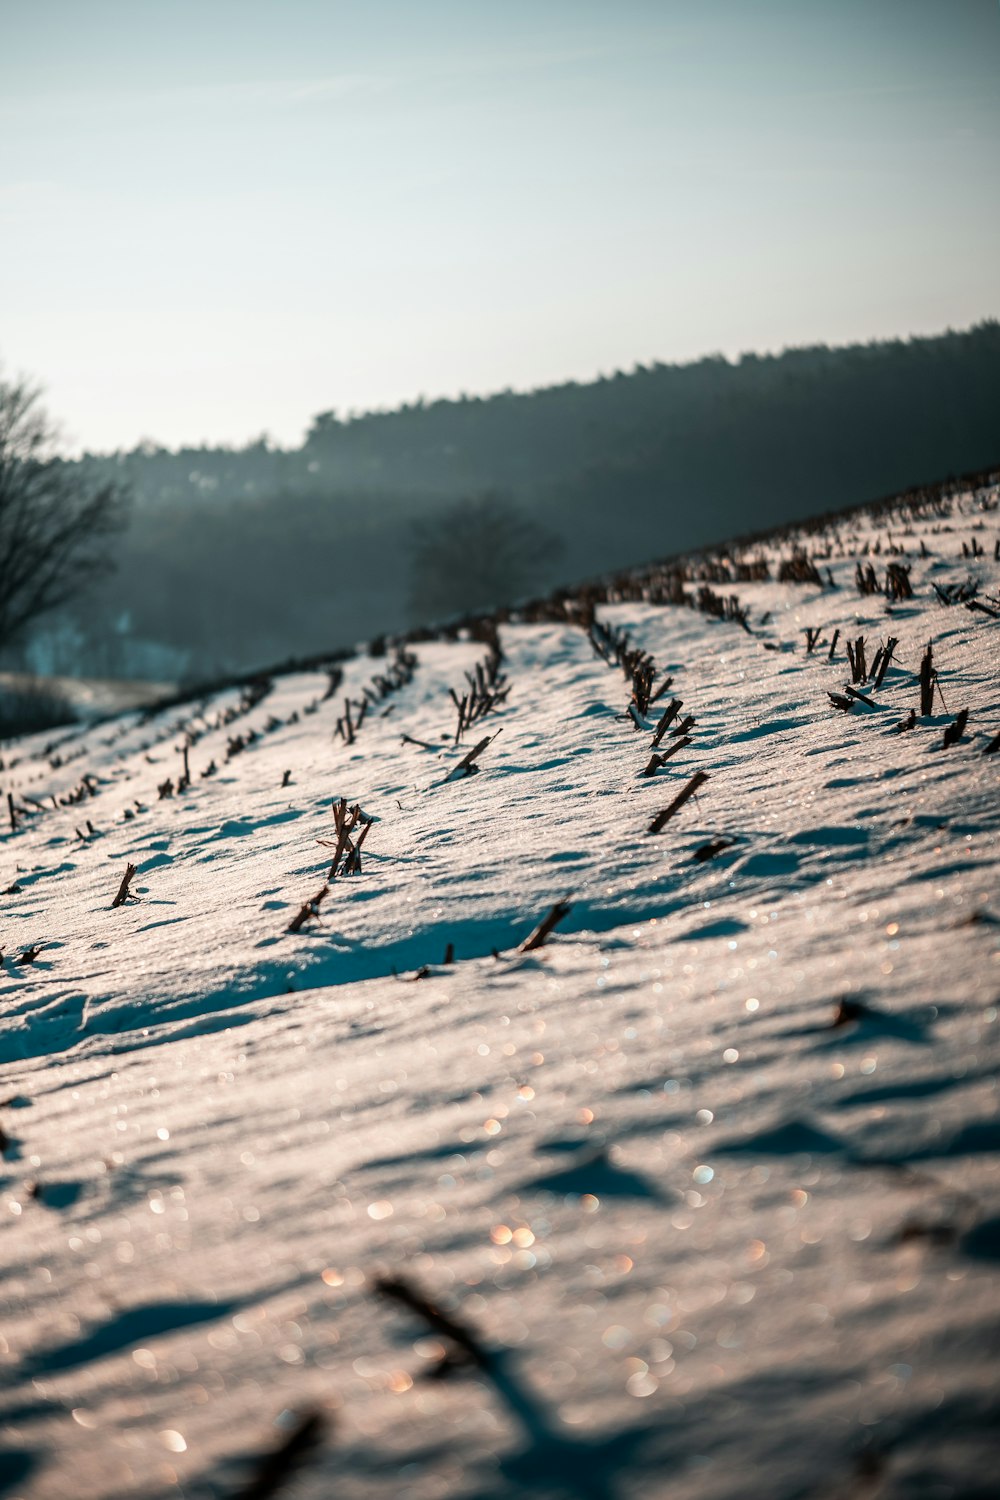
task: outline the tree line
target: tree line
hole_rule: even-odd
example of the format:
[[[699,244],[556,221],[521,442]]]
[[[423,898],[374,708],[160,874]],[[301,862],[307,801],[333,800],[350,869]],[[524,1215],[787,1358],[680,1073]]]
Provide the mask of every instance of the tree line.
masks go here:
[[[116,576],[37,620],[0,657],[9,666],[25,659],[90,674],[199,677],[338,646],[436,617],[503,602],[563,582],[870,499],[1000,460],[995,392],[1000,388],[1000,323],[991,320],[963,332],[837,348],[819,346],[730,361],[718,355],[683,365],[655,364],[587,383],[572,382],[532,392],[418,402],[387,412],[317,415],[301,447],[281,450],[262,438],[241,448],[203,447],[171,452],[148,442],[127,453],[85,456],[65,469],[91,493],[107,486],[132,492],[128,525],[102,544]]]

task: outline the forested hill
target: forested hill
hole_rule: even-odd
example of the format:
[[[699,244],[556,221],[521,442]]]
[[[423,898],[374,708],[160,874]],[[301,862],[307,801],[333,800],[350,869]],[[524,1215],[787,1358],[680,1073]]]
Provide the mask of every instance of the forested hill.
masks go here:
[[[565,499],[589,498],[612,477],[657,505],[686,496],[708,505],[695,522],[686,504],[669,513],[670,524],[721,525],[725,533],[761,504],[771,511],[760,520],[784,519],[801,507],[803,485],[817,503],[841,504],[996,460],[1000,431],[995,400],[1000,369],[1000,323],[993,321],[959,334],[839,348],[812,347],[770,356],[745,355],[733,364],[719,355],[685,365],[654,364],[587,384],[571,383],[523,394],[444,400],[340,420],[331,412],[316,417],[303,450],[336,485],[454,495],[489,486]]]
[[[486,606],[543,587],[870,499],[1000,461],[1000,323],[990,320],[961,333],[838,348],[816,347],[730,361],[716,356],[685,365],[658,364],[585,384],[572,383],[528,393],[417,403],[394,411],[339,418],[330,412],[316,417],[301,448],[281,451],[260,440],[242,449],[189,449],[174,453],[145,444],[135,452],[81,461],[126,476],[135,494],[131,526],[117,545],[121,568],[114,588],[76,611],[73,627],[88,669],[149,674],[130,646],[140,640],[168,646],[186,673],[232,669],[342,644],[411,623],[430,608]],[[465,551],[485,559],[474,587],[467,570],[448,565],[445,578],[463,582],[466,594],[423,588],[416,574],[434,549],[413,549],[413,520],[456,534],[446,507],[485,490],[503,491],[540,530],[525,531],[521,565],[487,566],[496,548],[471,526]],[[61,670],[80,670],[79,662],[61,660]]]

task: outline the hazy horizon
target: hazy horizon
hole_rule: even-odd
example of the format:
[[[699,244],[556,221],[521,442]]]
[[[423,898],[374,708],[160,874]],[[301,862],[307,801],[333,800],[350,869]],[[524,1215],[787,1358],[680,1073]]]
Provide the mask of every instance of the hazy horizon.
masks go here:
[[[930,339],[971,332],[975,329],[1000,322],[996,316],[986,316],[965,328],[932,330],[927,333],[893,335],[867,340],[854,340],[843,344],[817,340],[810,344],[783,345],[775,349],[748,349],[730,353],[720,350],[706,350],[688,359],[673,361],[658,360],[636,361],[631,365],[522,386],[508,386],[479,391],[468,390],[418,394],[412,397],[401,397],[397,402],[336,411],[337,417],[346,422],[370,416],[389,415],[419,405],[429,406],[442,401],[479,400],[484,402],[507,395],[528,396],[573,385],[593,385],[620,374],[629,375],[641,368],[685,368],[707,360],[722,359],[735,368],[743,359],[768,358],[825,348],[832,351],[880,344],[907,343],[924,338]],[[201,448],[238,452],[264,439],[270,450],[294,453],[303,448],[310,426],[322,412],[319,408],[302,421],[301,432],[285,440],[266,430],[249,433],[245,438],[192,441],[184,440],[169,444],[159,440],[153,432],[145,433],[133,443],[105,449],[67,442],[64,427],[53,408],[58,441],[70,456],[112,457],[115,453],[135,451],[149,443],[157,451],[177,454]],[[48,388],[36,380],[47,408],[51,407]],[[18,373],[32,379],[30,371],[5,371],[7,375]]]
[[[73,447],[107,452],[149,438],[169,447],[244,443],[265,431],[282,447],[297,444],[316,412],[394,408],[402,402],[582,381],[640,364],[928,334],[978,323],[1000,312],[1000,206],[996,189],[1000,8],[990,0],[857,0],[836,6],[657,3],[510,5],[503,12],[441,0],[418,9],[387,0],[365,9],[305,0],[158,7],[42,0],[29,9],[0,0],[0,121],[15,146],[0,169],[0,221],[7,273],[0,303],[0,353],[7,371],[37,376]]]

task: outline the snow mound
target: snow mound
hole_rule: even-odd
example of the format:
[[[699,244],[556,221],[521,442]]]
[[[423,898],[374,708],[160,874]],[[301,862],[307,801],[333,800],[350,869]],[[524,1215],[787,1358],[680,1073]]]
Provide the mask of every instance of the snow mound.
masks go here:
[[[3,747],[0,1263],[5,1271],[0,1492],[30,1500],[138,1495],[441,1496],[985,1496],[995,1458],[1000,1122],[997,1099],[1000,572],[996,493],[980,490],[837,518],[823,527],[650,568],[485,621],[66,733]]]

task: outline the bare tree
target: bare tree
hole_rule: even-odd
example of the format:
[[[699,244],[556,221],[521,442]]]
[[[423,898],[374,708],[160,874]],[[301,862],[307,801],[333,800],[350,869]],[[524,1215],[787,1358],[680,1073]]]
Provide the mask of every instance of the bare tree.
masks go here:
[[[57,456],[57,430],[42,406],[38,387],[25,379],[7,380],[0,375],[0,648],[8,646],[35,618],[67,601],[109,565],[104,539],[122,524],[124,517],[124,491],[115,483],[95,483],[78,467]]]
[[[410,524],[410,610],[415,621],[426,622],[513,602],[543,582],[564,548],[561,539],[550,529],[524,513],[517,504],[493,490],[456,502],[436,514]]]

